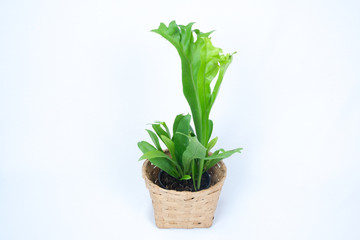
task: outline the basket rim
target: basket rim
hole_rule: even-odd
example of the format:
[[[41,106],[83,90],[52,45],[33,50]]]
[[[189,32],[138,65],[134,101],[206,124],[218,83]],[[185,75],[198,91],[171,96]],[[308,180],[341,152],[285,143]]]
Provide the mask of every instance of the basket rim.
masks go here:
[[[185,191],[169,190],[162,188],[156,184],[151,181],[148,177],[146,173],[146,169],[149,163],[151,164],[150,160],[145,160],[142,167],[142,176],[146,182],[146,184],[148,188],[156,188],[158,192],[159,191],[163,192],[165,194],[171,194],[187,196],[190,195],[194,197],[198,195],[201,195],[210,194],[222,188],[223,185],[226,178],[227,173],[227,169],[225,163],[222,161],[218,162],[217,165],[221,164],[221,167],[224,171],[223,177],[216,183],[215,184],[210,186],[209,188],[194,192],[189,191]]]

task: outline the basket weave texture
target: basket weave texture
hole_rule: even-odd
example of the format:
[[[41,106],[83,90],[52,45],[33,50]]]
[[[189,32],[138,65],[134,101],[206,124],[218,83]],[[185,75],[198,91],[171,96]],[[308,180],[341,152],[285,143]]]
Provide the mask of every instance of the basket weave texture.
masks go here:
[[[212,226],[215,211],[222,187],[226,177],[226,167],[222,161],[207,171],[211,174],[211,186],[207,189],[195,192],[168,190],[161,188],[158,184],[158,174],[160,169],[153,165],[147,160],[143,163],[142,174],[145,180],[146,186],[149,190],[153,206],[156,225],[160,228],[206,228]]]

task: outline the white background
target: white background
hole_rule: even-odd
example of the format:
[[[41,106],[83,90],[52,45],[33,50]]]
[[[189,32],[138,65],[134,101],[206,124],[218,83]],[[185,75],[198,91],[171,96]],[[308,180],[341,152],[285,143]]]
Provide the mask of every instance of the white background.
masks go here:
[[[0,240],[22,239],[181,239],[360,239],[360,106],[360,1],[185,1],[73,1],[15,1],[0,2]],[[182,94],[180,60],[174,48],[158,35],[148,32],[163,22],[169,22],[174,19],[181,24],[196,21],[196,27],[203,31],[217,30],[213,35],[213,43],[227,52],[238,51],[225,77],[211,116],[214,121],[214,135],[219,137],[218,147],[229,149],[242,146],[245,151],[226,160],[228,176],[220,198],[213,226],[209,229],[181,230],[161,230],[156,228],[149,194],[141,177],[141,162],[137,161],[141,154],[136,145],[137,141],[149,139],[144,129],[154,120],[162,120],[171,125],[176,114],[189,112],[188,106]]]

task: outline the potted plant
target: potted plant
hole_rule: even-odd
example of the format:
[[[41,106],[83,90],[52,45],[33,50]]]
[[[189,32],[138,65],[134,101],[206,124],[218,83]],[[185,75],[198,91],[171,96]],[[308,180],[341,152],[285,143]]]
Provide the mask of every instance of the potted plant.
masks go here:
[[[175,117],[171,133],[165,122],[155,122],[152,126],[153,130],[146,130],[151,138],[153,145],[145,141],[138,142],[138,146],[143,154],[139,160],[146,160],[143,165],[143,176],[152,199],[156,224],[160,228],[187,228],[208,227],[212,225],[213,218],[220,192],[226,176],[226,168],[222,160],[241,150],[241,148],[226,151],[222,149],[210,152],[219,138],[211,138],[214,123],[209,118],[211,109],[217,96],[225,73],[232,60],[233,54],[223,54],[221,49],[213,46],[209,36],[212,32],[203,33],[196,29],[192,29],[193,23],[186,25],[177,25],[174,20],[167,26],[162,22],[158,28],[151,31],[159,34],[170,42],[176,49],[181,59],[183,93],[190,107],[195,130],[191,127],[191,115],[180,114]],[[216,79],[213,90],[209,85]],[[161,146],[161,142],[165,145],[165,149]]]

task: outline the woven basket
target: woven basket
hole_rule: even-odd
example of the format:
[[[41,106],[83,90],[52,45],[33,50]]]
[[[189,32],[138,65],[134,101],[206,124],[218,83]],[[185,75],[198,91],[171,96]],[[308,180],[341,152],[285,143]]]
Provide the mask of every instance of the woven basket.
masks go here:
[[[226,165],[221,161],[209,170],[211,177],[211,186],[207,189],[196,192],[168,190],[161,188],[158,184],[158,174],[160,169],[153,165],[147,160],[143,164],[142,172],[146,185],[149,190],[153,205],[156,225],[160,228],[206,228],[212,225],[217,204],[221,190],[226,177]]]

